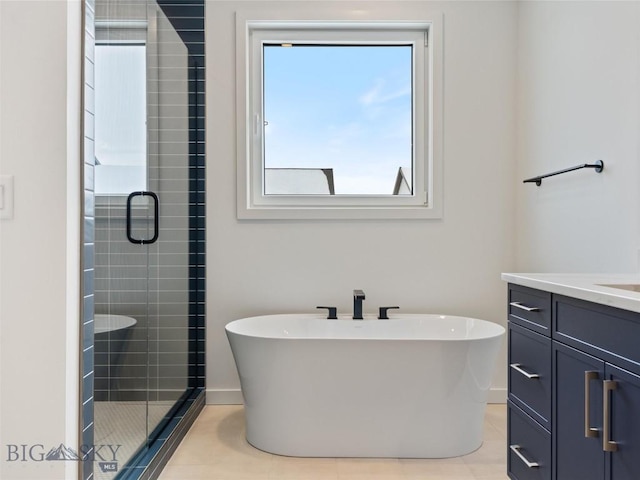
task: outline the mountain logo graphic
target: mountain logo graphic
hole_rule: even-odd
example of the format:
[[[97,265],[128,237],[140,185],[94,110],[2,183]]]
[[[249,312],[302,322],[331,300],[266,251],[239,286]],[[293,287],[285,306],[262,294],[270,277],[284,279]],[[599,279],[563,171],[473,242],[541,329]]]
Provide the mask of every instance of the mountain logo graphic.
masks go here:
[[[69,448],[62,444],[61,444],[56,448],[52,448],[47,454],[45,458],[48,461],[73,460],[80,460],[79,456],[73,449]]]

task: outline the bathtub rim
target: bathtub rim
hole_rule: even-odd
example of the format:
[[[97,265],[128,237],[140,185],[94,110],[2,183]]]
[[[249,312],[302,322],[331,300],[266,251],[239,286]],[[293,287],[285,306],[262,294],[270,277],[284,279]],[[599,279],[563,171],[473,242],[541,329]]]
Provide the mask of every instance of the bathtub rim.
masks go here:
[[[506,332],[506,328],[498,323],[473,317],[455,315],[412,313],[397,313],[388,320],[381,320],[372,314],[365,314],[363,320],[353,320],[350,315],[339,315],[337,320],[329,320],[323,314],[314,313],[291,313],[259,315],[241,318],[230,321],[225,326],[226,335],[232,334],[259,339],[275,340],[338,341],[415,341],[466,342],[483,340],[502,337]],[[284,317],[288,319],[299,317],[311,320],[317,320],[323,322],[356,322],[364,324],[376,322],[412,321],[421,317],[432,317],[436,320],[444,320],[451,319],[478,322],[486,328],[489,332],[479,335],[455,337],[450,338],[442,337],[412,337],[408,336],[400,337],[372,337],[326,336],[285,336],[274,332],[270,334],[258,334],[239,331],[233,327],[239,325],[244,321],[273,318]]]

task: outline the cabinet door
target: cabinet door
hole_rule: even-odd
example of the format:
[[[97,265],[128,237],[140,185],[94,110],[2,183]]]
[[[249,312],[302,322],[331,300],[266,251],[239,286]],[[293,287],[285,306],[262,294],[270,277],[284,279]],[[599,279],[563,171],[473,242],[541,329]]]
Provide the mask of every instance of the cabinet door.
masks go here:
[[[596,358],[554,341],[553,346],[553,366],[555,374],[553,380],[554,403],[553,414],[553,480],[603,480],[605,473],[605,456],[602,446],[602,381],[604,377],[604,362]],[[594,372],[589,381],[585,382],[586,372]],[[588,438],[585,434],[585,429],[593,430]],[[588,414],[584,415],[588,402]]]
[[[606,480],[640,480],[640,377],[625,370],[607,364],[605,372],[607,379],[615,382],[613,391],[607,393],[610,403],[608,411],[604,412],[605,420],[610,420],[610,429],[607,440],[615,442],[615,451],[612,451],[608,460]]]

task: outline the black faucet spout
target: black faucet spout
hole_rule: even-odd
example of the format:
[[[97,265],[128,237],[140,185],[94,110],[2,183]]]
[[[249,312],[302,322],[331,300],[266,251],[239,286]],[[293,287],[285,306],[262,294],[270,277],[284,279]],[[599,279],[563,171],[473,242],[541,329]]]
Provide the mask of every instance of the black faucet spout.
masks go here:
[[[363,320],[363,316],[362,309],[363,300],[365,300],[365,293],[361,290],[353,290],[353,305],[354,303],[353,312],[353,320]]]

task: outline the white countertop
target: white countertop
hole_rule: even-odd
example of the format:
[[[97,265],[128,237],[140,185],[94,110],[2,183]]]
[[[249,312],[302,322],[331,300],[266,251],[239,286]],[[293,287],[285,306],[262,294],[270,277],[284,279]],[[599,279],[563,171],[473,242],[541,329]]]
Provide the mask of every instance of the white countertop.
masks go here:
[[[502,279],[507,282],[598,303],[640,313],[640,274],[563,274],[541,273],[502,273]],[[638,291],[612,287],[603,285],[638,285]]]

